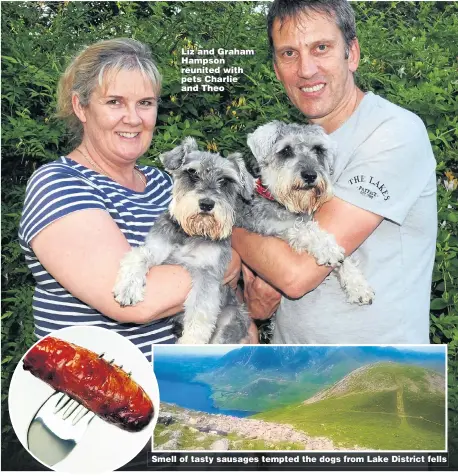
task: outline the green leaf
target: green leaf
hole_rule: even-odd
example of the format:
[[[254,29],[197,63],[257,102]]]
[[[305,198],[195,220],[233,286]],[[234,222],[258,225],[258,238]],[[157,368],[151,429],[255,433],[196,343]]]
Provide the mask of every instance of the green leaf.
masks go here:
[[[184,132],[185,135],[200,137],[204,138],[205,136],[202,132],[194,129],[186,129]]]
[[[444,299],[440,298],[439,298],[432,300],[430,307],[431,310],[439,310],[444,308],[447,307],[447,303]]]
[[[196,108],[191,104],[187,104],[186,108],[190,113],[196,117],[199,117],[199,114]]]
[[[452,223],[458,223],[458,213],[456,212],[450,212],[448,215],[448,221],[450,221]]]
[[[10,62],[14,64],[17,64],[18,62],[15,58],[8,56],[6,56],[2,55],[1,58]]]

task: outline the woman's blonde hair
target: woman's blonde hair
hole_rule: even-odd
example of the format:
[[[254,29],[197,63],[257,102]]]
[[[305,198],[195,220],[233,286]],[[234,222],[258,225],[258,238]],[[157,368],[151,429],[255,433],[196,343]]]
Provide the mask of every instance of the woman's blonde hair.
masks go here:
[[[89,104],[90,97],[96,87],[103,85],[104,77],[107,72],[116,73],[122,70],[134,70],[139,71],[147,78],[151,80],[156,96],[159,96],[162,78],[152,58],[150,49],[141,42],[126,38],[103,40],[87,47],[75,57],[59,80],[57,96],[57,116],[65,120],[69,130],[76,140],[80,140],[83,133],[83,126],[73,110],[72,99],[73,94],[77,94],[80,102],[83,107]]]

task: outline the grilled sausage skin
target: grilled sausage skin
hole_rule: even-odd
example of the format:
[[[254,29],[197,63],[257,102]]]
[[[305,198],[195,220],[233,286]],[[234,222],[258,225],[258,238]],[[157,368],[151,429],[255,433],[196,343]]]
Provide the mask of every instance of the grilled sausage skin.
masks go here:
[[[67,394],[106,421],[128,431],[135,432],[139,431],[149,424],[153,416],[154,410],[152,401],[143,389],[121,368],[106,361],[97,354],[89,350],[54,337],[46,337],[31,348],[24,358],[23,368],[48,384],[56,390]]]

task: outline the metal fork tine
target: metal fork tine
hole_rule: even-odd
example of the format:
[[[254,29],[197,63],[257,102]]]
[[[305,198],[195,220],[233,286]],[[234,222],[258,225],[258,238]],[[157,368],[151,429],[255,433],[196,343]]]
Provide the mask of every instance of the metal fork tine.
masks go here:
[[[62,419],[66,419],[71,415],[74,413],[74,412],[80,405],[77,401],[73,400],[69,404],[63,411],[62,415]]]
[[[72,424],[76,424],[89,410],[84,407],[83,405],[79,405],[75,410],[73,414],[73,417]]]
[[[84,419],[86,420],[85,425],[89,424],[95,416],[95,414],[91,411],[88,410],[81,418],[81,420]],[[75,424],[78,423],[77,421]]]
[[[54,412],[55,413],[56,413],[67,405],[71,398],[67,395],[63,393],[62,394],[55,407]]]

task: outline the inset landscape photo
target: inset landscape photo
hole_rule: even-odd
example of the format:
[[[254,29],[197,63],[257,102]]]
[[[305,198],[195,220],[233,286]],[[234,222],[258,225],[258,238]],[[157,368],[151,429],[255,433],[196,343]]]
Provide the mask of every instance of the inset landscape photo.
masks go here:
[[[154,346],[153,363],[160,394],[160,412],[153,440],[153,450],[209,450],[214,451],[237,450],[318,450],[323,451],[346,450],[410,450],[445,451],[446,445],[446,345],[400,346],[178,346]]]

